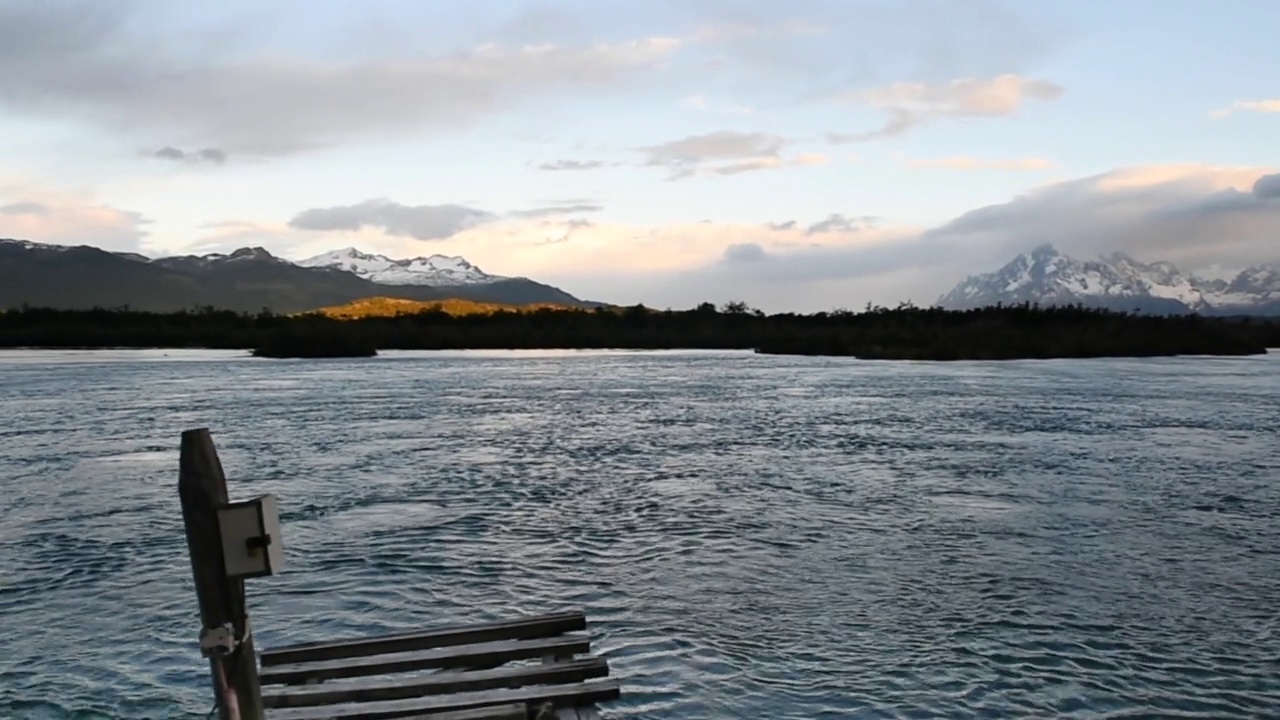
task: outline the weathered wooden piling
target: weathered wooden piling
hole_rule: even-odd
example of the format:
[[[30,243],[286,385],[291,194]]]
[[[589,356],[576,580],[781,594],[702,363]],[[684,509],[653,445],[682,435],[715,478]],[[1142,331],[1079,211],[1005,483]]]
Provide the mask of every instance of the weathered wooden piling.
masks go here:
[[[207,649],[220,720],[264,720],[256,657],[246,607],[243,579],[227,577],[217,510],[228,504],[226,479],[212,439],[207,428],[184,431],[181,437],[179,489],[186,535],[202,625],[201,646]],[[223,645],[217,643],[221,638],[229,642]]]

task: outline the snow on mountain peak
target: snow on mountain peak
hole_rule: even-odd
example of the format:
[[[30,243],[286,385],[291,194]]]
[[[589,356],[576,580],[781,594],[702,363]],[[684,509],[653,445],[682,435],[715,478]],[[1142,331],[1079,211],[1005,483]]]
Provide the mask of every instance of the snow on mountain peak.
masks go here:
[[[364,252],[352,247],[325,253],[297,262],[302,267],[325,267],[351,272],[365,279],[382,284],[399,285],[467,285],[494,282],[505,278],[488,274],[460,256],[434,255],[397,260],[381,255]]]
[[[1203,310],[1252,306],[1280,299],[1280,265],[1260,265],[1242,270],[1233,281],[1209,280],[1181,272],[1172,262],[1160,261],[1147,264],[1119,252],[1093,260],[1080,260],[1064,255],[1049,245],[1042,245],[1018,256],[996,272],[970,276],[938,300],[938,306],[960,309],[990,305],[1029,302],[1044,304],[1087,303],[1124,304],[1130,301],[1162,309]]]

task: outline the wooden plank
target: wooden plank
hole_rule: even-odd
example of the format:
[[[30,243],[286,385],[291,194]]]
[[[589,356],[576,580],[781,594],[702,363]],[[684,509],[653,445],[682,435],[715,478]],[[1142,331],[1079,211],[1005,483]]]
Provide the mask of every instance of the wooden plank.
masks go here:
[[[527,720],[528,712],[527,703],[514,703],[505,705],[497,705],[463,710],[405,716],[402,720]]]
[[[204,628],[215,629],[231,623],[237,637],[244,637],[247,620],[243,579],[229,579],[226,574],[217,509],[228,502],[226,479],[208,429],[200,428],[183,432],[181,436],[178,487],[201,622]],[[262,720],[263,714],[253,641],[250,634],[230,653],[209,657],[215,695],[222,720]]]
[[[292,686],[275,690],[269,689],[263,693],[264,704],[270,708],[299,707],[356,702],[383,701],[442,694],[476,691],[533,684],[567,684],[607,676],[609,672],[607,662],[602,658],[587,658],[568,662],[546,665],[505,666],[496,669],[468,672],[444,672],[405,680],[374,682],[365,681],[328,683],[311,686]]]
[[[259,676],[261,684],[300,683],[306,681],[368,676],[437,668],[462,668],[494,666],[514,660],[537,658],[549,653],[585,653],[589,651],[589,640],[585,635],[571,634],[557,637],[528,640],[501,641],[367,657],[280,665],[263,668]]]
[[[358,703],[315,707],[272,709],[268,715],[268,720],[384,720],[408,718],[425,713],[466,709],[519,702],[539,704],[549,700],[559,706],[581,706],[614,699],[620,696],[620,685],[617,679],[605,679],[570,685],[546,685],[530,686],[372,703]]]
[[[416,632],[331,642],[304,643],[265,650],[261,653],[260,662],[265,666],[378,655],[503,640],[519,640],[543,638],[586,629],[586,617],[580,610],[561,613],[513,619],[481,624],[459,624]]]

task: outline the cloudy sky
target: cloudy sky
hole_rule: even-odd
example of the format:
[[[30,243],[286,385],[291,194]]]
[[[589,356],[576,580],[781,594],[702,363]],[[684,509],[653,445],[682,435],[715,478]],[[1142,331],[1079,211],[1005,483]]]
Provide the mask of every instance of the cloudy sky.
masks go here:
[[[220,251],[256,244],[293,260],[349,245],[398,257],[460,253],[491,273],[532,276],[591,299],[665,307],[741,299],[764,309],[805,311],[909,300],[930,303],[957,281],[1046,241],[1080,256],[1118,250],[1195,269],[1226,270],[1280,259],[1280,3],[1253,0],[1039,3],[986,0],[654,0],[539,3],[510,0],[302,0],[195,2],[0,0],[0,236],[163,254]]]

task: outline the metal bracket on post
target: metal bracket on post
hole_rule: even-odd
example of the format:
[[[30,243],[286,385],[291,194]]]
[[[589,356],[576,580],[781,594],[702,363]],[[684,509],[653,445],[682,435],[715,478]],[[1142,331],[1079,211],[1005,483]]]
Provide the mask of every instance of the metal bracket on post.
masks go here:
[[[201,631],[200,642],[201,654],[206,657],[231,654],[247,638],[251,637],[250,619],[246,616],[244,620],[244,633],[237,637],[233,626],[229,623],[224,623],[221,627],[207,628]]]

